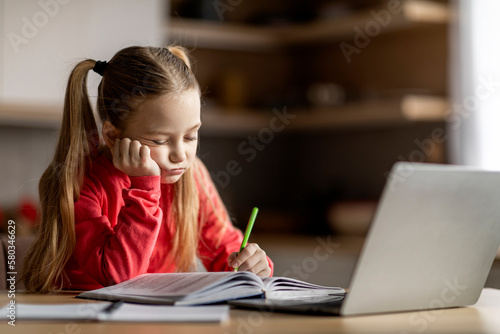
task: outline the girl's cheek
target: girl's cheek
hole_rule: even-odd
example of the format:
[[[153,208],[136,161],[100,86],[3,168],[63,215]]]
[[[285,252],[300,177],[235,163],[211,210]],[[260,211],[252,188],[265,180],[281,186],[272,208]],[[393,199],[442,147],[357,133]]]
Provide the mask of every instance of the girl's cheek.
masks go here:
[[[188,151],[190,156],[195,156],[197,152],[198,148],[198,146],[199,145],[195,144],[191,146]]]
[[[156,163],[160,164],[162,160],[162,154],[167,154],[163,152],[157,147],[153,147],[155,148],[150,147],[150,152],[151,159],[155,161]]]

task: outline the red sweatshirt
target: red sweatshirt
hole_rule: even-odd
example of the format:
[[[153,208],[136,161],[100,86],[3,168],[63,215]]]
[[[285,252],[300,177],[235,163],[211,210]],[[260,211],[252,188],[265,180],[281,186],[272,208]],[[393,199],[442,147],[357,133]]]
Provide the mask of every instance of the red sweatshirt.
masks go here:
[[[65,284],[64,289],[94,289],[118,283],[144,273],[175,272],[177,268],[172,254],[170,241],[175,231],[175,223],[171,218],[172,184],[160,184],[160,176],[129,177],[115,167],[105,154],[96,155],[85,175],[80,197],[75,203],[75,221],[76,243],[75,251],[65,266],[65,270],[70,282]],[[191,168],[198,168],[199,173],[194,173],[198,189],[200,205],[199,223],[201,228],[198,256],[208,271],[225,271],[232,270],[227,263],[227,258],[230,253],[238,251],[242,241],[242,233],[231,224],[229,217],[205,166],[199,159]],[[217,224],[216,212],[222,213],[224,228]],[[268,259],[272,271],[274,264]],[[205,191],[200,186],[204,183]]]

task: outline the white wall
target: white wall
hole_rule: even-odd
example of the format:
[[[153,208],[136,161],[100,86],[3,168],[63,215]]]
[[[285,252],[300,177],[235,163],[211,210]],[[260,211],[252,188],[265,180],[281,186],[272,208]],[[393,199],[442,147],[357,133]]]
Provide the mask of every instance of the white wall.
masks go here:
[[[483,167],[489,169],[500,169],[500,43],[498,37],[500,33],[500,21],[497,16],[500,11],[500,0],[459,0],[451,2],[457,4],[457,23],[452,30],[451,41],[452,47],[451,60],[451,94],[453,101],[453,116],[450,126],[454,132],[454,136],[451,147],[453,162],[461,164]]]
[[[0,8],[3,7],[0,17],[3,24],[0,81],[0,100],[7,102],[39,101],[52,103],[62,100],[68,73],[77,61],[87,58],[105,61],[121,48],[132,45],[162,45],[164,40],[162,33],[162,23],[165,19],[165,0],[19,0],[0,0]]]

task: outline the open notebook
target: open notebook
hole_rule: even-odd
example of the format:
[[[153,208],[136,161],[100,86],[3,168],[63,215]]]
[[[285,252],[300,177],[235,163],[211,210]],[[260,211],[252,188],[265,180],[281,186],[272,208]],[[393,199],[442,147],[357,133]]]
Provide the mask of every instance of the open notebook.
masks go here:
[[[302,297],[337,295],[342,295],[346,292],[341,288],[321,286],[286,277],[277,277],[261,278],[251,272],[194,272],[190,273],[156,273],[144,274],[127,281],[111,286],[81,293],[76,297],[81,298],[103,300],[121,300],[138,303],[159,304],[192,305],[209,304],[250,297],[257,297],[279,299],[290,299]]]

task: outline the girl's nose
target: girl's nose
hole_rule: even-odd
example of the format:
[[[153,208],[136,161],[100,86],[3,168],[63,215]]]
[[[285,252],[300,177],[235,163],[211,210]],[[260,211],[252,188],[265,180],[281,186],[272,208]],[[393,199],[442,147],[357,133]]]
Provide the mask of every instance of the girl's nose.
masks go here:
[[[184,150],[182,144],[178,144],[172,149],[169,155],[169,158],[172,163],[179,163],[183,162],[186,158],[186,155]]]

